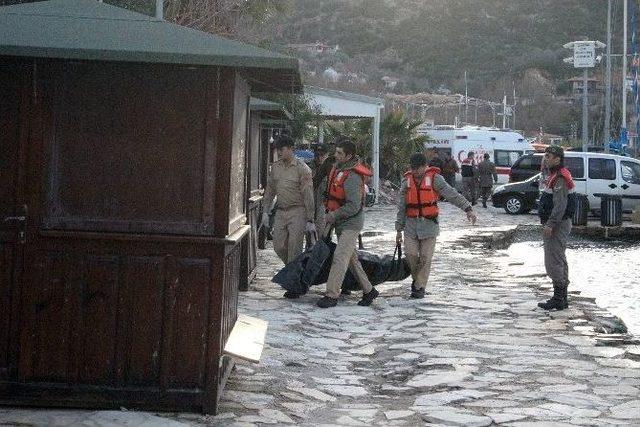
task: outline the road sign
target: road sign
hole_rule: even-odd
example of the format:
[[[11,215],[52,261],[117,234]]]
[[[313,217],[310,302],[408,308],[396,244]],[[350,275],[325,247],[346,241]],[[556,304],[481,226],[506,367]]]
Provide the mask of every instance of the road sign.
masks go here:
[[[573,46],[574,52],[573,60],[574,68],[591,68],[595,66],[596,59],[595,54],[595,44],[592,40],[587,42],[574,42]]]

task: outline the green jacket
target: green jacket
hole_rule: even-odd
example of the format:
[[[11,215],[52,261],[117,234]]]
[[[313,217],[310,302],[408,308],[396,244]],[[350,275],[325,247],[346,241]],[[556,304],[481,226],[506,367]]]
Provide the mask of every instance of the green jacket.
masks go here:
[[[356,173],[351,171],[344,183],[345,197],[345,203],[338,209],[331,213],[335,219],[334,225],[336,233],[339,234],[344,230],[362,230],[364,224],[363,195],[363,177]],[[339,173],[348,169],[355,167],[360,161],[356,158],[341,164],[336,164]],[[325,188],[327,188],[328,182],[328,176],[323,183]]]
[[[439,226],[437,221],[420,217],[416,218],[408,218],[406,215],[406,192],[409,184],[405,178],[402,182],[398,196],[398,209],[396,223],[395,222],[396,231],[404,231],[406,237],[417,239],[423,239],[436,237],[439,233]],[[441,196],[454,205],[463,210],[471,209],[471,204],[467,200],[445,181],[444,177],[438,174],[434,175],[433,187]]]

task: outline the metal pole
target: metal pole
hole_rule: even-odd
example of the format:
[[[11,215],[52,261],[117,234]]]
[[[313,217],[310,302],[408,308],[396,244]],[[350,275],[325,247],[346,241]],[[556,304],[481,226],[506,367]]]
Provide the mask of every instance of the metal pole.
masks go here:
[[[587,152],[588,146],[588,90],[588,69],[584,67],[583,76],[583,100],[582,123],[582,148],[583,152]]]
[[[465,80],[465,125],[468,124],[468,90],[467,75],[467,71],[465,70],[464,78]]]
[[[605,100],[605,118],[603,134],[604,139],[603,144],[607,154],[609,151],[610,132],[611,112],[611,16],[612,0],[608,0],[607,17],[607,38],[606,55]]]
[[[162,20],[163,18],[163,0],[156,0],[155,6],[156,5],[155,17],[158,19]]]
[[[627,31],[628,9],[628,1],[624,0],[623,17],[623,35],[622,78],[622,107],[621,128],[626,130],[627,126],[626,110],[627,102],[627,55],[628,51],[627,44]]]
[[[381,105],[377,110],[373,122],[373,127],[372,131],[373,135],[373,156],[372,161],[373,165],[373,187],[375,191],[378,198],[380,193],[380,179],[379,160],[380,148],[379,150],[380,142],[380,137],[381,111],[383,107]]]

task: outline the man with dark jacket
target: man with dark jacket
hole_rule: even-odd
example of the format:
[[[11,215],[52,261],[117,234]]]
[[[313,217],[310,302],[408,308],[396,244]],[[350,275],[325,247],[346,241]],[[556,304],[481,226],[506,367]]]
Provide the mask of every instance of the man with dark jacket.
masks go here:
[[[554,290],[553,298],[537,305],[546,310],[556,309],[561,310],[568,308],[567,290],[569,285],[568,266],[565,253],[566,245],[572,226],[571,219],[575,210],[575,197],[573,180],[569,171],[564,165],[564,152],[561,147],[552,145],[546,148],[543,163],[543,169],[540,184],[541,193],[539,205],[539,214],[543,229],[543,239],[545,266],[546,272],[552,281]]]
[[[490,155],[485,152],[482,162],[478,164],[478,176],[483,208],[487,208],[487,201],[492,191],[492,187],[494,183],[497,183],[498,179],[496,167],[494,163],[490,161]]]
[[[462,162],[460,167],[462,179],[463,194],[468,201],[473,205],[475,205],[477,200],[477,194],[476,190],[477,182],[477,167],[475,159],[475,153],[470,151],[467,156]]]
[[[335,162],[335,158],[330,152],[329,146],[325,144],[318,144],[314,151],[313,185],[315,208],[315,221],[316,229],[321,233],[325,227],[325,217],[324,194],[326,189],[322,184],[327,178]]]
[[[450,154],[446,154],[446,155],[442,169],[442,175],[447,183],[451,186],[455,188],[455,179],[456,175],[459,171],[458,165],[456,161]]]

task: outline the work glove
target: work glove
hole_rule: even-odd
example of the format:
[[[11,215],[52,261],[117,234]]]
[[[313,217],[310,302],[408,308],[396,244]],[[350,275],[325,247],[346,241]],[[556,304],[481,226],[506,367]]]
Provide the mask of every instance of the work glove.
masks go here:
[[[269,216],[267,212],[264,212],[262,216],[262,226],[268,229],[270,228],[269,220]]]
[[[306,226],[305,231],[308,233],[316,233],[316,227],[314,223],[310,221],[309,220],[306,224]]]

